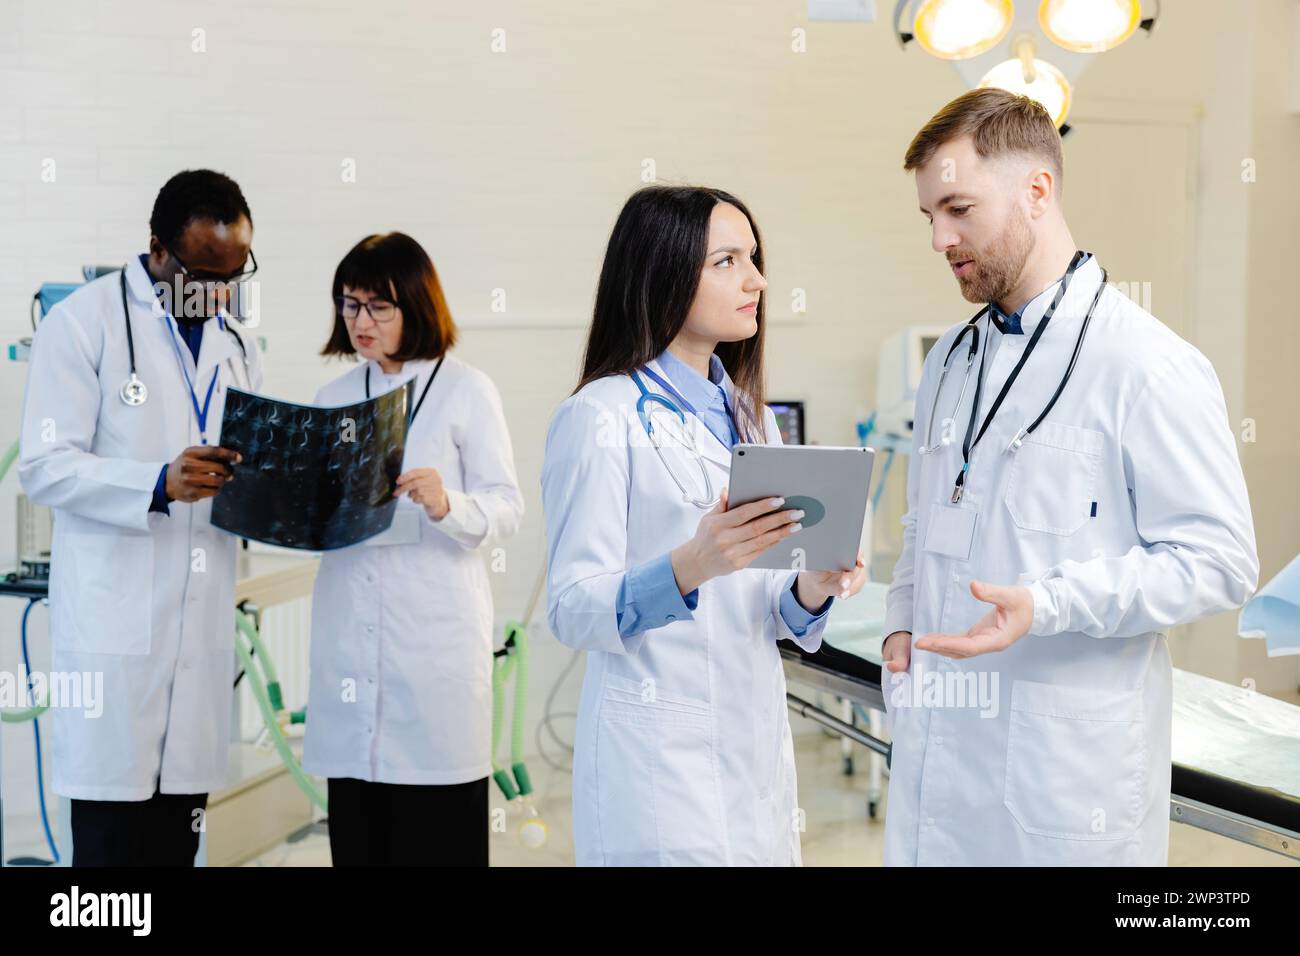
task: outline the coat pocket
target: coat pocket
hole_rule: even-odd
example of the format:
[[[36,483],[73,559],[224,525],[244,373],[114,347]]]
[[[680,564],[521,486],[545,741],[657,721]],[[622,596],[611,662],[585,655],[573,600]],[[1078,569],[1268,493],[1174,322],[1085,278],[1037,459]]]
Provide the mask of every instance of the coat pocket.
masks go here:
[[[1113,841],[1132,837],[1141,822],[1147,775],[1147,747],[1142,715],[1142,690],[1114,691],[1069,687],[1018,680],[1013,684],[1006,758],[1005,805],[1026,833],[1060,839],[1091,841]]]
[[[147,655],[150,651],[153,601],[154,545],[152,534],[135,532],[71,530],[56,537],[50,590],[53,632],[61,650],[83,653],[129,655]]]
[[[635,682],[608,677],[602,695],[596,738],[597,815],[602,857],[608,865],[724,865],[727,859],[717,767],[713,748],[711,709],[707,703],[675,695],[640,693]]]
[[[1045,422],[1029,436],[1015,453],[1005,495],[1006,505],[1016,525],[1022,529],[1061,535],[1072,535],[1090,518],[1095,502],[1104,438],[1100,431]]]

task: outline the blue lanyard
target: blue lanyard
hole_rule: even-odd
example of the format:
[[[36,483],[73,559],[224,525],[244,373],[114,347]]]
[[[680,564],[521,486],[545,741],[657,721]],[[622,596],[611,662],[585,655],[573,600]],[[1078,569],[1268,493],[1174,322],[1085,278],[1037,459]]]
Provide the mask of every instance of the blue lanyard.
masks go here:
[[[169,337],[188,388],[193,408],[200,432],[201,444],[206,446],[206,424],[215,385],[219,372],[220,366],[215,367],[202,408],[200,408],[194,388],[181,354],[177,342],[179,334],[174,325],[170,314],[167,318],[169,325]],[[219,324],[224,325],[218,316]]]

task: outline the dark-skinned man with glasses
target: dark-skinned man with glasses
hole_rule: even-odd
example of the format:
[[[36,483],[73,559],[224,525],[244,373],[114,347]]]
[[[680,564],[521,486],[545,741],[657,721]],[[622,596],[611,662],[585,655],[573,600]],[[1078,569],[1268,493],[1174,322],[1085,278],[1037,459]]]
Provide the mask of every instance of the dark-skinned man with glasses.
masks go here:
[[[255,270],[252,215],[237,183],[219,172],[189,169],[172,177],[157,195],[150,221],[149,252],[74,292],[52,309],[35,334],[24,406],[20,475],[26,494],[55,511],[49,591],[53,673],[83,682],[79,698],[51,702],[54,725],[53,791],[71,800],[72,865],[192,865],[200,841],[208,792],[226,782],[234,659],[232,617],[237,539],[210,525],[211,498],[238,473],[238,453],[217,446],[226,389],[260,390],[262,369],[253,337],[237,316],[247,281]]]

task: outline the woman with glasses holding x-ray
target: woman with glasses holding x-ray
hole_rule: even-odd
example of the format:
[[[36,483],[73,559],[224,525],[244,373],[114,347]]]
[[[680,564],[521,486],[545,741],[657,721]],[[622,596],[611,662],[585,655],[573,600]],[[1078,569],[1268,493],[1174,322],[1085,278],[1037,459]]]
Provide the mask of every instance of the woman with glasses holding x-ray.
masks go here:
[[[736,442],[779,443],[775,416],[763,403],[763,255],[752,218],[741,201],[717,189],[651,186],[632,195],[619,217],[607,247],[579,388],[556,411],[548,433],[542,479],[549,557],[548,618],[559,641],[589,653],[575,740],[573,808],[577,862],[589,865],[786,865],[800,862],[794,761],[777,640],[789,639],[816,650],[833,596],[855,594],[865,579],[864,569],[828,573],[760,570],[747,567],[768,546],[798,532],[801,513],[773,498],[729,509],[724,486]]]
[[[432,261],[415,240],[401,233],[368,236],[344,257],[334,276],[334,324],[323,354],[359,357],[362,361],[319,391],[316,404],[334,406],[363,401],[414,381],[413,416],[395,494],[400,498],[391,529],[361,544],[323,554],[313,596],[311,676],[304,768],[328,779],[330,850],[335,864],[487,865],[493,607],[485,563],[478,550],[485,541],[514,534],[524,511],[499,394],[487,376],[449,354],[457,334]]]

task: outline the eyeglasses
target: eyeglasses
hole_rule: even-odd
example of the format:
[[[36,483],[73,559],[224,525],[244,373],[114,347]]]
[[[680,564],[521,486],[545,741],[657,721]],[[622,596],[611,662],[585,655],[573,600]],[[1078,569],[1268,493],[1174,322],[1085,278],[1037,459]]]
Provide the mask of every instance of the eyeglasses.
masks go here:
[[[244,282],[256,273],[258,267],[251,246],[248,259],[241,271],[226,275],[220,275],[202,270],[190,270],[173,250],[167,250],[180,268],[181,273],[187,281],[196,282],[209,286],[227,286],[234,285]]]
[[[365,309],[375,323],[386,323],[395,318],[397,310],[395,303],[378,297],[363,301],[351,296],[341,295],[333,298],[338,313],[347,321],[356,321],[359,317],[361,310]]]

